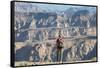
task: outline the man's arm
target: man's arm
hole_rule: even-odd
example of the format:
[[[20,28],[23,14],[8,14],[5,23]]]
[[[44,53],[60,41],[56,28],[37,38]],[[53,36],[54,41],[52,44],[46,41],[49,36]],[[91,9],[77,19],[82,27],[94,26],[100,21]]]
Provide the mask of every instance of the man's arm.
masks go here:
[[[63,39],[59,39],[61,44],[63,44],[64,40],[63,42]]]

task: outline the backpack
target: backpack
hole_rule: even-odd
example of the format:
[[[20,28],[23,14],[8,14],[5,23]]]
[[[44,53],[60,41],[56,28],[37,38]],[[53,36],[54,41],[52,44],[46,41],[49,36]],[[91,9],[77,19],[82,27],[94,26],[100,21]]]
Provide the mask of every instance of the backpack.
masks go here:
[[[57,48],[59,48],[60,49],[64,47],[62,45],[64,44],[59,40],[61,39],[57,39],[56,43],[57,41]]]

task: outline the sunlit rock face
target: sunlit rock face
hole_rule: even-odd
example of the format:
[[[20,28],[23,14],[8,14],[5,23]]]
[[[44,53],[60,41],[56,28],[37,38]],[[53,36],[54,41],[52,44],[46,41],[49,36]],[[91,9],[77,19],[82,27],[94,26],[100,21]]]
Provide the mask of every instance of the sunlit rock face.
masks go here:
[[[63,46],[65,47],[62,49],[62,61],[65,62],[71,62],[76,61],[89,60],[95,57],[96,57],[96,42],[97,44],[96,40],[89,40],[91,39],[83,40],[78,39],[74,40],[69,40],[71,41],[67,40],[63,40],[65,41]],[[57,62],[57,50],[56,45],[54,41],[50,41],[53,43],[51,44],[52,43],[37,44],[34,45],[34,43],[32,46],[26,45],[21,47],[17,49],[16,50],[16,54],[15,52],[16,56],[16,61],[22,61],[27,60],[25,61],[30,61],[30,57],[33,57],[32,61],[36,62],[47,61]],[[16,46],[18,46],[17,44]]]
[[[58,29],[56,29],[57,26],[57,28],[66,28],[66,29],[62,29],[62,35],[67,36],[65,35],[69,36],[80,35],[78,34],[84,35],[88,34],[89,36],[89,34],[96,35],[96,17],[95,15],[97,14],[93,13],[89,13],[89,11],[87,10],[76,10],[78,11],[73,11],[73,15],[72,13],[69,17],[69,13],[67,16],[67,11],[61,15],[60,15],[56,13],[46,13],[40,12],[36,13],[36,12],[31,13],[33,12],[28,13],[16,12],[15,15],[16,19],[15,17],[15,28],[16,34],[15,38],[16,36],[16,41],[24,41],[30,38],[30,36],[29,38],[30,33],[35,33],[34,36],[36,35],[40,37],[41,37],[44,35],[40,33],[48,33],[49,38],[50,37],[53,36],[53,37],[57,36],[58,32]],[[26,29],[35,29],[37,28],[50,28],[49,30],[48,29],[44,30],[40,29],[42,30],[35,30],[27,31],[23,31]],[[40,36],[36,34],[40,34],[42,36]],[[55,27],[55,28],[51,28],[50,27]],[[70,27],[68,28],[65,27]],[[73,28],[76,27],[78,28]]]
[[[33,9],[32,6],[34,5],[29,5],[23,4],[28,7],[29,7],[29,9],[25,8],[24,7],[23,5],[19,4],[20,9],[19,7],[18,9],[18,5],[15,13],[15,34],[15,58],[16,62],[22,62],[26,61],[29,62],[33,62],[33,64],[37,64],[39,61],[40,63],[38,64],[42,64],[41,62],[49,62],[54,63],[52,62],[57,62],[57,49],[56,40],[58,36],[60,30],[63,37],[67,37],[69,38],[64,38],[64,40],[63,44],[64,48],[62,48],[62,62],[67,62],[65,63],[72,62],[89,60],[96,61],[97,53],[96,55],[97,42],[97,38],[93,36],[95,36],[97,35],[96,28],[96,12],[91,12],[87,9],[74,8],[70,8],[64,11],[60,12],[56,12],[56,11],[51,13],[47,11],[41,9],[36,6]],[[31,11],[27,11],[30,9],[31,9]]]

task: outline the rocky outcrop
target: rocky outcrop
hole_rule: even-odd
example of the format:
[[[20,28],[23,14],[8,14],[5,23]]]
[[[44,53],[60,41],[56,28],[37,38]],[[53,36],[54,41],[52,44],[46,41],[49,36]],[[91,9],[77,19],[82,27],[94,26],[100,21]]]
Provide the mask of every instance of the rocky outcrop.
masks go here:
[[[65,62],[82,61],[86,60],[90,60],[97,57],[96,51],[97,45],[97,38],[95,37],[95,40],[94,38],[90,38],[91,36],[96,36],[97,32],[96,34],[96,12],[92,11],[88,10],[90,9],[81,8],[83,9],[77,8],[70,8],[64,11],[60,12],[62,14],[59,14],[59,12],[55,12],[57,11],[51,13],[45,10],[38,8],[36,5],[34,8],[32,4],[26,5],[25,3],[24,5],[30,8],[26,8],[21,4],[18,5],[20,6],[16,6],[15,19],[15,47],[16,45],[15,60],[18,61],[31,61],[35,63],[36,62],[57,62],[57,53],[56,42],[55,42],[58,35],[59,29],[57,28],[61,28],[61,32],[64,38],[65,37],[69,37],[68,39],[64,39],[64,43],[63,44],[64,48],[62,50],[62,61]],[[90,37],[82,38],[74,38],[75,36],[77,37],[84,36],[88,36]],[[20,42],[24,43],[22,44],[24,45],[16,44]],[[28,44],[27,42],[28,40]],[[31,9],[33,10],[30,10]],[[28,11],[29,10],[31,11]],[[95,60],[96,62],[96,59]]]
[[[96,42],[97,44],[96,40],[89,40],[91,39],[84,40],[80,39],[76,39],[72,41],[70,39],[70,42],[68,41],[65,41],[64,46],[63,44],[64,48],[62,50],[62,61],[64,62],[68,62],[79,61],[90,60],[95,57],[97,57],[96,51],[97,47]],[[28,44],[21,48],[16,50],[15,57],[16,57],[15,60],[18,61],[26,61],[41,62],[49,62],[47,61],[53,62],[57,62],[57,51],[56,44],[54,43],[50,44],[52,43],[46,43],[44,44],[37,44],[30,46]],[[67,42],[67,44],[65,43]]]

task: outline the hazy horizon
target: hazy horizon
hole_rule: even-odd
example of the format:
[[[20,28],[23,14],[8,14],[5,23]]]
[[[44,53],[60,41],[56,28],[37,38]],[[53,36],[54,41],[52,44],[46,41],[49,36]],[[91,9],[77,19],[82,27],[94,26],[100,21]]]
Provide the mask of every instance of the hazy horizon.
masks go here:
[[[27,3],[21,2],[17,2],[15,3],[16,7],[18,5],[25,5],[22,7],[26,7],[30,5],[32,6],[30,7],[35,7],[35,6],[40,8],[41,9],[48,11],[48,10],[53,11],[64,11],[70,8],[81,8],[81,6],[83,10],[83,7],[86,9],[96,10],[96,7],[86,6],[75,5],[71,5],[67,4],[69,5],[65,4],[67,5],[54,4],[48,4],[44,3],[46,4],[42,3]]]

